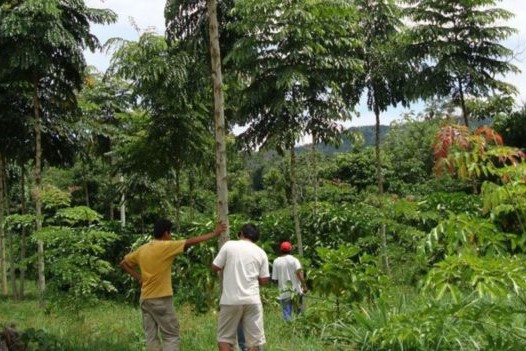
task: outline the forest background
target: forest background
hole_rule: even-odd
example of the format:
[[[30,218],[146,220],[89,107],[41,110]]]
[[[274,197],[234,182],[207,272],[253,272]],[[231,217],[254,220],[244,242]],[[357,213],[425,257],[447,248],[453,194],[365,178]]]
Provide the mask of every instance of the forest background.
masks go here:
[[[28,349],[141,350],[137,286],[115,267],[128,251],[149,239],[152,223],[161,216],[173,219],[176,238],[207,232],[224,212],[218,189],[228,183],[227,213],[233,239],[241,223],[256,222],[264,236],[260,244],[274,258],[280,240],[291,240],[304,264],[311,290],[306,313],[288,325],[280,321],[275,288],[263,289],[269,335],[268,349],[337,350],[524,350],[525,341],[526,170],[524,160],[526,133],[525,109],[518,90],[504,79],[520,71],[514,62],[520,53],[501,45],[517,31],[505,24],[513,15],[491,0],[331,1],[223,1],[216,4],[221,60],[211,51],[214,1],[168,0],[165,8],[166,34],[142,30],[137,40],[114,38],[103,44],[91,32],[92,25],[114,23],[118,17],[113,11],[88,7],[82,0],[0,0],[0,273],[2,338],[13,335]],[[183,343],[200,351],[214,347],[214,315],[220,290],[209,266],[217,250],[217,242],[191,249],[174,263],[174,301],[183,314]],[[109,51],[112,58],[105,73],[87,65],[85,50]],[[376,119],[373,127],[344,128],[345,122],[355,119],[362,103]],[[388,109],[420,103],[419,112],[407,112],[388,126],[381,124]],[[221,176],[219,159],[226,159],[227,177]],[[313,140],[308,146],[296,147],[307,134]],[[224,112],[224,127],[213,117]],[[199,335],[201,324],[213,331]],[[212,89],[220,75],[220,89]]]

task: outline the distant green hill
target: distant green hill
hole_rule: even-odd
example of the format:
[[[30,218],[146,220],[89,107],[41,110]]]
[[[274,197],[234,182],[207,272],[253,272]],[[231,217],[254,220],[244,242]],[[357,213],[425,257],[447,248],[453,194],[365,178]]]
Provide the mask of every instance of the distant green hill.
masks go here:
[[[345,133],[352,133],[359,132],[364,136],[365,145],[369,146],[373,146],[375,143],[375,128],[374,124],[369,126],[351,127]],[[342,145],[337,148],[331,145],[321,144],[317,147],[318,152],[326,154],[332,154],[336,152],[348,152],[351,148],[351,142],[348,138],[344,138]],[[386,125],[380,125],[380,135],[382,141],[386,135],[389,131],[390,127]],[[297,148],[298,152],[304,152],[310,150],[310,144],[306,144],[301,146]]]
[[[367,125],[369,126],[352,127],[346,130],[346,133],[350,133],[359,132],[363,135],[366,146],[375,146],[375,125]],[[317,146],[318,152],[331,155],[336,152],[348,152],[351,148],[351,142],[348,138],[344,138],[342,145],[337,148],[335,146],[323,144]],[[470,120],[470,128],[475,129],[484,125],[492,125],[493,120],[488,118],[483,120]],[[381,141],[383,141],[390,130],[390,126],[386,125],[380,125],[380,133]],[[299,153],[310,150],[311,146],[309,143],[296,148]],[[457,123],[462,124],[462,120],[458,120]]]

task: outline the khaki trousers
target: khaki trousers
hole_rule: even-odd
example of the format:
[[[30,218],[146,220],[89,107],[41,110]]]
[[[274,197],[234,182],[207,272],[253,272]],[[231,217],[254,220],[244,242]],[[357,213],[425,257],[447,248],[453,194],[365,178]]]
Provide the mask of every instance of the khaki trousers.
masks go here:
[[[246,305],[220,305],[220,309],[218,321],[218,328],[217,339],[218,343],[226,343],[232,345],[237,344],[238,332],[238,328],[241,324],[245,340],[245,343],[249,350],[258,350],[258,346],[266,344],[264,332],[263,313],[263,309],[261,304],[248,304]]]
[[[145,334],[147,351],[180,351],[179,323],[175,314],[175,310],[173,304],[172,296],[142,300],[140,303],[143,319],[143,326]]]

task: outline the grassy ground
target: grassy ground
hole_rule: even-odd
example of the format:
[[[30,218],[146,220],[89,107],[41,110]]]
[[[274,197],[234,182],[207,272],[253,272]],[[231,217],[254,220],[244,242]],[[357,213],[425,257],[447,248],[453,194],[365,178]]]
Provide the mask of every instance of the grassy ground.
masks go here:
[[[81,317],[56,312],[50,313],[39,308],[37,302],[33,299],[20,302],[13,302],[0,297],[0,326],[6,326],[14,323],[17,330],[27,330],[34,327],[33,335],[35,339],[43,339],[42,343],[54,346],[53,350],[57,349],[71,351],[135,351],[144,350],[140,311],[137,307],[107,302],[102,303],[95,307],[83,313]],[[281,317],[279,309],[274,306],[266,306],[265,311],[265,324],[267,340],[265,351],[295,350],[306,351],[337,350],[322,343],[315,337],[302,335],[294,332],[294,323],[284,323]],[[216,350],[215,336],[216,332],[216,313],[211,313],[196,315],[188,308],[176,306],[176,310],[181,324],[182,350],[203,351]]]

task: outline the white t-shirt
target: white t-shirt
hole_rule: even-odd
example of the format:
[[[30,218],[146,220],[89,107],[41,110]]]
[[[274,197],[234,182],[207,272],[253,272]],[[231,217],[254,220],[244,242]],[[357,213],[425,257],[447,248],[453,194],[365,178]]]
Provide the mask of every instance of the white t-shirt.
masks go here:
[[[272,275],[272,279],[278,281],[278,286],[281,293],[280,296],[281,299],[290,298],[291,294],[291,289],[290,284],[292,284],[292,289],[301,295],[302,291],[300,282],[296,274],[296,272],[302,268],[299,260],[291,255],[285,255],[279,257],[274,260],[273,264]]]
[[[259,282],[258,278],[267,278],[270,276],[269,271],[268,258],[265,252],[255,244],[248,240],[233,240],[225,242],[212,264],[223,270],[223,286],[220,304],[229,305],[260,304],[261,302],[259,291]]]

